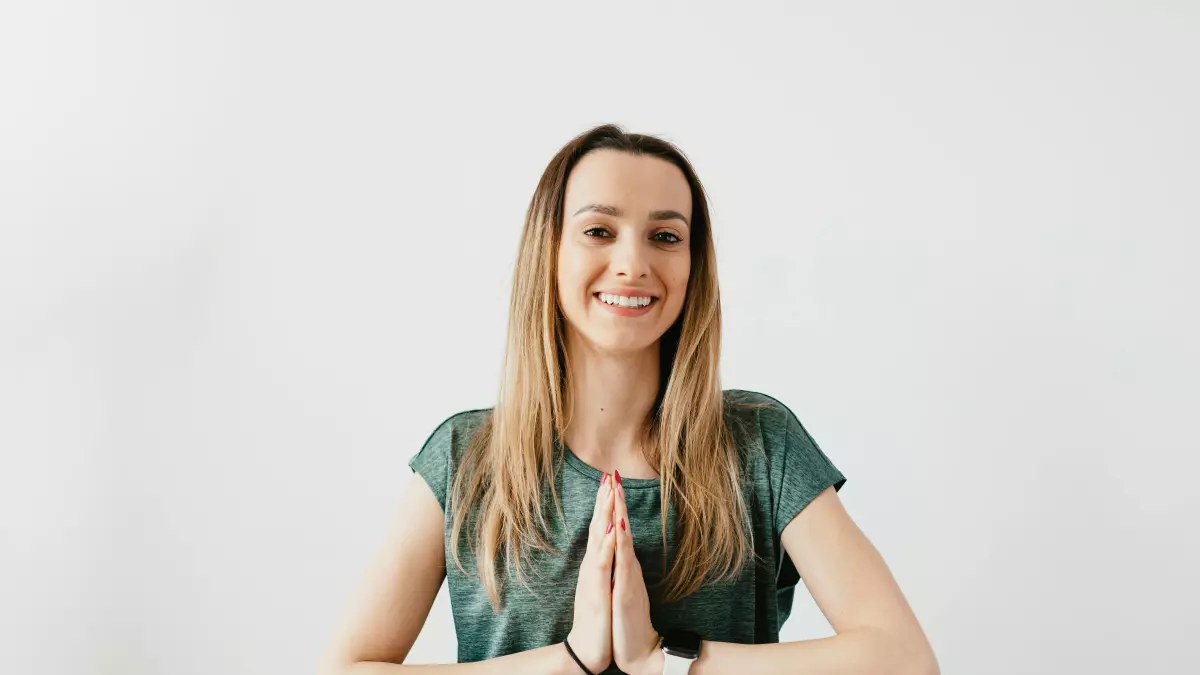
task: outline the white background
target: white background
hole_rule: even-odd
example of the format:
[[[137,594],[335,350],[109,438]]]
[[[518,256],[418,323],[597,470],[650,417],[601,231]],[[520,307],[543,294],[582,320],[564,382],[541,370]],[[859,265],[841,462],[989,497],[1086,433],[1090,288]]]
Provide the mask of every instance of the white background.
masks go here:
[[[495,401],[512,264],[525,209],[541,171],[562,143],[594,124],[611,121],[679,143],[711,193],[725,319],[723,385],[766,392],[789,404],[849,480],[841,497],[889,563],[931,638],[945,674],[1196,673],[1197,535],[1198,292],[1200,11],[1194,2],[880,3],[550,3],[46,2],[7,2],[0,17],[0,663],[3,673],[207,674],[311,673],[393,512],[418,446],[447,415]],[[412,653],[413,661],[453,661],[456,643],[444,591]],[[832,634],[803,589],[784,640]]]

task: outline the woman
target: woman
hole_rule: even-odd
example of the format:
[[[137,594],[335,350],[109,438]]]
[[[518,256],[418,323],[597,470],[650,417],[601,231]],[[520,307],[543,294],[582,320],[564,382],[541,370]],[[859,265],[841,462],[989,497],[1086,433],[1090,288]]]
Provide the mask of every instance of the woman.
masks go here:
[[[720,305],[706,194],[688,161],[672,144],[605,124],[576,137],[557,154],[543,175],[528,209],[514,277],[502,387],[495,408],[459,412],[438,425],[409,465],[415,470],[392,529],[326,661],[326,673],[619,673],[804,673],[810,675],[930,675],[939,669],[922,630],[881,557],[845,512],[836,493],[846,481],[787,406],[764,394],[719,388]],[[401,667],[445,578],[448,584],[458,639],[458,665]],[[838,635],[820,640],[777,643],[800,576]]]

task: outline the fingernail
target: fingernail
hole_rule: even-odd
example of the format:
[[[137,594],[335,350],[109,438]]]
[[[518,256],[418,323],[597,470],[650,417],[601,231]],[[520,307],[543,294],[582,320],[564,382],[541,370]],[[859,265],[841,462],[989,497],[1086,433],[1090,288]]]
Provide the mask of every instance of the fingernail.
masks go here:
[[[600,484],[602,486],[604,486],[608,478],[608,476],[607,472],[602,473],[602,478]]]
[[[613,528],[613,523],[610,521],[608,524],[605,534],[607,535],[607,534],[611,533],[611,532]]]
[[[620,472],[615,470],[614,473],[615,480],[618,485],[622,484],[621,478],[619,473]]]
[[[620,526],[622,530],[622,531],[626,531],[625,520],[622,518],[620,521]]]

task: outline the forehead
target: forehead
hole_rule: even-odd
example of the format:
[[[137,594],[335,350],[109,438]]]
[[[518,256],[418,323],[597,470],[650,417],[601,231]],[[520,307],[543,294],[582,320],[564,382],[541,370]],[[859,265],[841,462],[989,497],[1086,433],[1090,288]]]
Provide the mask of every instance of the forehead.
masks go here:
[[[644,217],[652,210],[673,209],[691,219],[691,192],[683,172],[675,165],[665,160],[648,156],[638,156],[614,150],[605,149],[591,152],[577,162],[567,180],[565,199],[565,214],[569,217],[582,206],[595,203],[616,206],[624,211]]]

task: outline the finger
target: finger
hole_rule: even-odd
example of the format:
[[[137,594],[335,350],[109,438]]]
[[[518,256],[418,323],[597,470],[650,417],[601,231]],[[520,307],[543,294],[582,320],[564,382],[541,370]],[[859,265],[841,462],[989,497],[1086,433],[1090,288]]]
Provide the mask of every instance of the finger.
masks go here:
[[[593,522],[596,518],[596,516],[602,509],[603,499],[611,492],[610,477],[607,473],[603,473],[597,489],[596,500],[594,505]]]
[[[633,544],[632,531],[630,526],[624,489],[620,483],[617,483],[615,490],[613,513],[613,518],[616,523],[619,530],[618,537],[619,541],[624,540],[628,545],[625,550],[630,554],[633,554],[632,542]]]
[[[619,526],[614,505],[614,523],[612,537],[614,540],[614,567],[611,578],[611,586],[614,592],[618,592],[615,587],[624,573],[624,570],[627,566],[624,561],[624,546],[619,535]]]
[[[632,570],[631,562],[636,564],[632,537],[625,498],[624,488],[618,483],[615,488],[615,494],[613,511],[614,531],[616,535],[616,571],[614,575],[614,583],[618,583],[625,578]]]
[[[599,578],[610,580],[610,590],[612,586],[611,581],[614,563],[614,556],[617,538],[616,533],[616,529],[611,520],[606,527],[606,532],[603,536],[598,550],[597,563],[601,573]]]
[[[613,480],[605,473],[598,490],[591,522],[589,526],[588,549],[595,550],[604,536],[609,523],[612,522],[612,512],[615,495],[612,486]]]

